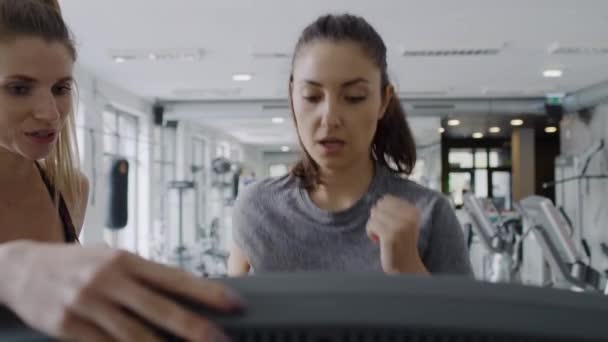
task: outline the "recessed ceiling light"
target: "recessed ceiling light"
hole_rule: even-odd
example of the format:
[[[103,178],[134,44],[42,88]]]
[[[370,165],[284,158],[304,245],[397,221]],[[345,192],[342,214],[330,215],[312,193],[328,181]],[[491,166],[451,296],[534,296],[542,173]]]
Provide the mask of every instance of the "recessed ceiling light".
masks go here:
[[[127,60],[123,57],[117,56],[115,58],[114,56],[114,61],[117,63],[123,63]]]
[[[443,127],[439,127],[441,128],[438,128],[438,132],[440,133],[444,133],[445,131],[445,129]]]
[[[562,77],[563,73],[562,70],[554,69],[549,69],[544,71],[543,72],[543,76],[547,78],[557,78]]]
[[[514,126],[522,126],[524,123],[524,121],[520,119],[515,119],[511,120],[511,125]]]
[[[490,127],[489,130],[490,133],[499,133],[501,132],[501,128],[499,127]]]
[[[234,81],[240,82],[244,82],[249,81],[252,79],[252,75],[248,74],[236,74],[232,77]]]
[[[457,126],[461,124],[460,120],[454,119],[450,119],[452,120],[448,120],[448,122],[447,122],[449,126]]]
[[[271,119],[274,124],[280,124],[284,123],[285,119],[281,117],[275,117]]]
[[[282,152],[289,152],[290,150],[291,149],[287,146],[282,146],[281,149]]]
[[[557,127],[553,126],[549,126],[545,128],[545,132],[548,133],[556,133],[558,131]]]
[[[150,53],[148,56],[149,59],[151,60],[155,60],[157,59],[157,55],[154,53]]]
[[[474,139],[480,139],[484,137],[483,133],[479,132],[477,132],[472,135]]]

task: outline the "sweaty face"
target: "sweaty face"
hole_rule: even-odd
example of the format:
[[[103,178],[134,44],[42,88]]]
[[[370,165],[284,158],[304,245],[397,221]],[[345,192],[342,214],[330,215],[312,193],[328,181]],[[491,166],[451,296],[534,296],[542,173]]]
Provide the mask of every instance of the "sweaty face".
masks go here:
[[[7,152],[17,154],[25,158],[33,160],[44,158],[48,155],[56,143],[68,115],[72,109],[72,76],[74,62],[66,46],[59,42],[48,42],[40,38],[30,37],[20,37],[13,41],[0,44],[0,152]]]
[[[337,42],[321,40],[306,45],[299,52],[294,63],[293,78],[291,93],[294,113],[298,132],[303,146],[316,163],[323,169],[338,170],[351,167],[370,158],[372,141],[379,121],[384,114],[391,94],[387,91],[383,98],[380,70],[358,44],[353,42]]]

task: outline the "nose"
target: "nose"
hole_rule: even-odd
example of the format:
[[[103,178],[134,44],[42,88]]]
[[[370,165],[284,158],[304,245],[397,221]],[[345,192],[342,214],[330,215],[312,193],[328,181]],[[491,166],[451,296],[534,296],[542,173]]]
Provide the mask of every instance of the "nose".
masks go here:
[[[55,122],[59,120],[62,114],[60,114],[55,96],[51,92],[42,94],[37,97],[36,102],[34,113],[34,117],[39,120],[50,122]]]
[[[321,125],[330,128],[335,128],[340,126],[341,122],[340,112],[341,110],[340,106],[339,101],[328,97],[323,106],[322,105],[322,110]]]

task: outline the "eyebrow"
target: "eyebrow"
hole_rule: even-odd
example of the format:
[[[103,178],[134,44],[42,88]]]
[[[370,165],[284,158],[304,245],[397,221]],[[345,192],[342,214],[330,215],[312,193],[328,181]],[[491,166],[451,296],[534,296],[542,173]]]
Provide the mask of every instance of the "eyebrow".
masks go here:
[[[33,78],[25,75],[16,74],[18,75],[11,75],[6,77],[5,79],[10,80],[18,80],[30,83],[33,83],[37,80]],[[68,76],[60,79],[56,82],[71,82],[74,80],[72,76]]]
[[[342,83],[342,87],[344,88],[359,83],[370,83],[370,81],[364,78],[360,77]],[[316,81],[310,80],[304,80],[304,83],[318,87],[322,87],[322,84]]]

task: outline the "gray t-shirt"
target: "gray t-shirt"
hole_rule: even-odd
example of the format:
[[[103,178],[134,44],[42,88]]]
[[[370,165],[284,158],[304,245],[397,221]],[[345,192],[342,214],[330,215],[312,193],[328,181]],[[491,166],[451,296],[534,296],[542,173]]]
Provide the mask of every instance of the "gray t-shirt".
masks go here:
[[[472,275],[472,270],[461,227],[448,200],[441,194],[398,176],[385,167],[378,166],[368,192],[351,208],[338,212],[331,212],[321,209],[314,204],[298,178],[289,175],[278,178],[263,180],[250,185],[243,190],[236,201],[233,214],[233,240],[243,251],[255,273],[281,272],[326,271],[355,272],[382,272],[379,246],[367,237],[366,226],[372,205],[384,195],[390,194],[406,200],[416,206],[421,212],[420,230],[418,246],[422,261],[431,273],[442,273]]]

